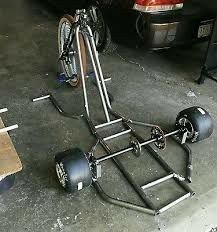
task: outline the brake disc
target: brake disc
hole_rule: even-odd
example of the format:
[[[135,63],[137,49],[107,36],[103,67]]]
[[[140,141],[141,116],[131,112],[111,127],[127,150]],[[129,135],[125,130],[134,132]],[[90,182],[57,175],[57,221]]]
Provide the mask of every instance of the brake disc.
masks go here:
[[[163,130],[159,127],[154,127],[153,129],[152,127],[151,133],[151,137],[152,139],[156,139],[156,143],[155,141],[154,143],[157,148],[162,150],[166,148],[166,138],[165,138]]]
[[[132,151],[135,156],[138,157],[141,155],[141,146],[138,140],[134,138],[132,140],[131,138],[130,145],[131,147],[132,145],[133,149]]]

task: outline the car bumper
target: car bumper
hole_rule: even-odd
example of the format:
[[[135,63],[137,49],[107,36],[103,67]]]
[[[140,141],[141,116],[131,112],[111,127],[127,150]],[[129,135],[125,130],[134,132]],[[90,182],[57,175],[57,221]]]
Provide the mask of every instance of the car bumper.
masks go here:
[[[154,22],[149,22],[148,26],[148,30],[144,38],[145,38],[145,44],[150,48],[154,49],[158,49],[174,47],[184,45],[188,45],[193,43],[200,42],[208,40],[210,33],[206,35],[200,36],[198,34],[199,29],[201,25],[212,25],[214,22],[214,17],[205,17],[207,18],[189,19],[181,20],[177,20],[174,22],[164,22],[158,23],[156,19]]]

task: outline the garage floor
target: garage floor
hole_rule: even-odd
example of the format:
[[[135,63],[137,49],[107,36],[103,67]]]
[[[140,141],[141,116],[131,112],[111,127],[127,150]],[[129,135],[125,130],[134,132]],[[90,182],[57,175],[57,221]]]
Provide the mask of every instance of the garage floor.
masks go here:
[[[55,154],[71,147],[80,147],[86,152],[94,141],[87,128],[83,122],[64,118],[59,115],[48,101],[32,104],[31,99],[48,91],[52,91],[67,111],[74,111],[81,112],[82,108],[78,89],[74,91],[66,86],[59,86],[55,78],[56,73],[59,69],[57,58],[57,31],[58,19],[49,9],[29,0],[18,0],[14,1],[0,1],[0,41],[1,47],[0,60],[1,92],[0,106],[9,108],[9,112],[2,117],[7,124],[18,123],[20,128],[10,134],[25,168],[17,175],[16,184],[10,192],[0,196],[0,232],[47,231],[130,231],[134,231],[207,232],[216,227],[217,223],[216,209],[217,205],[217,188],[216,129],[210,139],[191,146],[194,156],[194,163],[193,182],[191,186],[197,194],[193,199],[187,200],[161,215],[154,217],[108,204],[101,200],[92,187],[74,195],[66,194],[60,187],[56,180],[53,159]],[[115,98],[113,107],[129,117],[152,123],[157,123],[168,129],[172,129],[177,113],[181,110],[193,105],[198,105],[207,109],[211,114],[215,121],[217,120],[217,105],[216,84],[208,80],[205,85],[199,86],[194,82],[199,74],[204,48],[200,46],[195,46],[190,49],[176,49],[155,53],[148,53],[120,46],[116,54],[101,56],[104,73],[113,77],[109,87]],[[130,188],[123,180],[119,172],[108,161],[103,168],[103,187],[112,194],[111,190],[115,191],[114,196],[137,201]],[[150,160],[131,160],[132,154],[122,157],[135,175],[139,173],[138,182],[146,181],[155,178],[161,174],[161,170]],[[161,153],[174,169],[184,175],[185,158],[180,149],[171,144],[166,151]],[[179,194],[172,183],[168,183],[164,186],[160,186],[158,190],[149,194],[158,202],[171,196],[173,190]],[[98,102],[94,98],[94,87],[90,85],[90,91],[93,101],[94,109],[98,108]],[[100,120],[100,113],[96,109],[93,113]]]

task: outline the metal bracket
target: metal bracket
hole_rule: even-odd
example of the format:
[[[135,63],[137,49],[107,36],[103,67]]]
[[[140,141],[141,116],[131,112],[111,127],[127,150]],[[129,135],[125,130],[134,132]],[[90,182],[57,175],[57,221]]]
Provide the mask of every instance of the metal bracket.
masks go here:
[[[186,130],[183,134],[181,142],[181,144],[185,144],[186,142],[187,137],[188,133]]]
[[[101,164],[97,164],[95,162],[92,166],[92,169],[93,179],[96,180],[102,176],[102,169]]]

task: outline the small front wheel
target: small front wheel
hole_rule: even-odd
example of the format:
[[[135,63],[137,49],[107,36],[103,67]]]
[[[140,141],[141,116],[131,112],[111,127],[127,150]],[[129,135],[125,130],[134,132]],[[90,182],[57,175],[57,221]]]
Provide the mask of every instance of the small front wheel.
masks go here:
[[[69,84],[74,87],[78,87],[80,82],[81,76],[80,63],[79,56],[79,52],[76,39],[75,36],[75,28],[73,28],[73,24],[75,23],[75,19],[70,15],[64,15],[61,19],[59,23],[58,32],[58,39],[59,55],[62,67],[62,69],[64,73],[66,78],[69,79]],[[80,50],[82,59],[82,63],[84,74],[85,76],[86,74],[86,53],[84,40],[82,34],[79,35],[80,45]]]
[[[75,148],[63,152],[56,155],[55,157],[55,161],[56,171],[59,182],[64,189],[68,192],[75,192],[80,190],[91,185],[92,181],[92,175],[90,166],[89,161],[85,154],[80,149],[76,148]]]
[[[184,110],[179,113],[176,119],[176,128],[185,128],[187,131],[187,140],[192,142],[192,143],[200,141],[210,137],[213,132],[213,122],[211,117],[208,112],[204,109],[200,107],[191,107]]]

